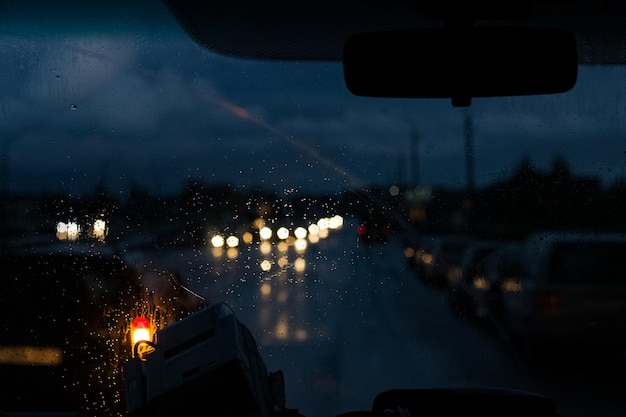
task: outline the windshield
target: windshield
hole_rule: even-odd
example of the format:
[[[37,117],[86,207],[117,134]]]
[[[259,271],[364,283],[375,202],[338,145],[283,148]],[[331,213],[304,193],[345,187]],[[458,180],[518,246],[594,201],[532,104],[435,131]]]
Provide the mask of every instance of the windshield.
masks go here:
[[[375,395],[391,388],[498,387],[526,390],[555,398],[558,411],[565,416],[624,416],[624,320],[613,320],[606,339],[577,335],[598,342],[590,355],[564,334],[566,363],[534,362],[522,341],[544,338],[547,326],[519,327],[531,316],[530,287],[517,286],[498,302],[497,313],[484,315],[496,325],[486,328],[463,309],[449,309],[451,302],[483,302],[476,290],[466,292],[449,278],[473,240],[521,244],[534,232],[585,230],[622,234],[626,229],[625,69],[617,66],[581,66],[574,90],[556,95],[473,99],[470,107],[453,107],[447,99],[416,100],[356,97],[345,88],[341,63],[249,60],[219,55],[194,42],[163,3],[147,9],[111,9],[98,19],[85,10],[73,14],[47,7],[21,7],[17,3],[0,7],[0,177],[2,241],[0,357],[4,386],[14,386],[0,396],[0,411],[55,411],[79,408],[91,414],[120,415],[127,412],[122,363],[134,354],[131,332],[139,328],[153,333],[215,302],[225,302],[251,331],[267,369],[284,371],[287,406],[313,417],[370,409]],[[556,254],[564,269],[626,286],[623,265],[611,262],[624,256],[623,248],[598,246],[597,252],[574,246]],[[463,244],[423,260],[421,243],[443,240],[447,236],[461,237]],[[612,317],[625,317],[626,289],[610,305]],[[53,395],[39,398],[37,385],[56,387]]]

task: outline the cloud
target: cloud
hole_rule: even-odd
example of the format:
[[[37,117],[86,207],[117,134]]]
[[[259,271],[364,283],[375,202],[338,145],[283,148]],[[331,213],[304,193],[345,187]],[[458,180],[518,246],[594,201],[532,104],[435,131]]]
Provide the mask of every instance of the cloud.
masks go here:
[[[216,56],[188,41],[134,45],[125,39],[84,38],[72,40],[56,40],[44,45],[26,44],[12,52],[3,52],[6,59],[0,66],[10,76],[0,84],[4,90],[0,99],[3,148],[7,152],[15,188],[26,173],[32,182],[38,172],[42,183],[60,182],[65,175],[76,183],[94,183],[107,165],[110,176],[147,184],[180,184],[194,176],[245,187],[260,183],[280,187],[320,183],[330,188],[396,181],[410,166],[412,134],[419,136],[419,161],[422,179],[432,184],[463,184],[465,172],[465,119],[472,118],[477,179],[484,184],[512,167],[523,154],[531,154],[538,163],[547,164],[557,154],[563,154],[574,169],[600,173],[600,163],[618,170],[624,149],[620,141],[625,129],[624,114],[626,86],[621,80],[622,72],[610,69],[582,72],[578,90],[562,96],[476,99],[470,108],[453,108],[448,100],[373,99],[353,96],[344,88],[340,65],[324,63],[307,64],[247,61]],[[586,78],[605,80],[601,87],[587,87]],[[602,146],[592,144],[599,135],[603,138]]]
[[[38,101],[59,101],[69,104],[78,104],[82,101],[100,93],[111,85],[120,75],[127,71],[132,62],[133,52],[131,44],[101,37],[94,36],[63,39],[47,41],[41,48],[42,56],[38,58],[36,65],[32,66],[27,81],[30,91],[31,99]]]

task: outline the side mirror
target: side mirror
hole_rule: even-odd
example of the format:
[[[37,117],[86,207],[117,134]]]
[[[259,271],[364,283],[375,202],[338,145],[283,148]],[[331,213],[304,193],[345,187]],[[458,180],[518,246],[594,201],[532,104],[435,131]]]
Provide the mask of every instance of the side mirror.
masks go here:
[[[346,87],[357,96],[408,98],[450,98],[455,106],[469,105],[473,97],[511,96],[562,93],[568,91],[575,85],[578,71],[578,58],[575,37],[567,30],[555,28],[503,26],[457,28],[451,27],[404,30],[364,33],[351,36],[344,45],[343,65]]]

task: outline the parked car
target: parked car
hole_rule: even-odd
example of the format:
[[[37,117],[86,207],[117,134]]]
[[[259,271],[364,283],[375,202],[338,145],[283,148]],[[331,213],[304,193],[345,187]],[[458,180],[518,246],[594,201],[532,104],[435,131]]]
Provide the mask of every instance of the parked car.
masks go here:
[[[469,273],[460,280],[458,288],[459,296],[465,303],[463,307],[466,313],[475,318],[486,320],[492,324],[499,326],[502,306],[502,290],[511,288],[513,282],[517,282],[525,275],[524,252],[524,243],[511,242],[513,243],[503,244],[482,259],[477,265],[474,273]]]
[[[430,262],[431,258],[430,252],[438,240],[438,236],[426,235],[421,235],[407,240],[404,244],[404,252],[408,267],[415,272],[419,279],[423,275],[424,265]]]
[[[543,233],[532,236],[528,242],[525,257],[527,273],[518,279],[503,280],[501,284],[502,310],[502,319],[512,336],[521,343],[525,353],[535,356],[545,350],[556,348],[594,350],[601,347],[604,356],[613,353],[621,355],[626,343],[626,237],[620,234],[580,233]]]
[[[463,282],[472,282],[479,272],[479,267],[483,259],[498,249],[502,242],[487,240],[477,240],[469,244],[463,255],[459,266],[452,269],[448,275],[447,296],[448,307],[454,312],[458,314],[465,315],[473,311],[473,300],[463,286]]]
[[[423,262],[421,277],[427,284],[432,285],[438,288],[444,288],[447,284],[449,274],[460,265],[462,254],[471,241],[470,237],[460,236],[447,236],[440,239],[422,256]]]

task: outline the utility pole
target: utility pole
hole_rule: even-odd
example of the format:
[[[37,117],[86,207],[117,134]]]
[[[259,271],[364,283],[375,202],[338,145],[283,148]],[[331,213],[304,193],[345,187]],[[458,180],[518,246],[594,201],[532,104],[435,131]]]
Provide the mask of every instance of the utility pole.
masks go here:
[[[396,160],[397,168],[397,184],[402,188],[404,188],[406,184],[406,167],[405,169],[406,163],[405,158],[403,154],[399,153],[397,156],[397,162]]]
[[[11,146],[15,140],[15,138],[10,138],[3,141],[2,148],[0,151],[0,192],[4,195],[8,195],[10,186],[10,175],[9,154]]]
[[[410,138],[410,161],[411,173],[410,186],[414,188],[420,185],[421,181],[420,177],[419,154],[419,143],[420,139],[418,134],[412,128]]]
[[[466,180],[467,194],[472,195],[475,189],[475,175],[474,160],[473,137],[473,122],[469,111],[465,111],[465,116],[464,125],[465,147],[466,171]]]

